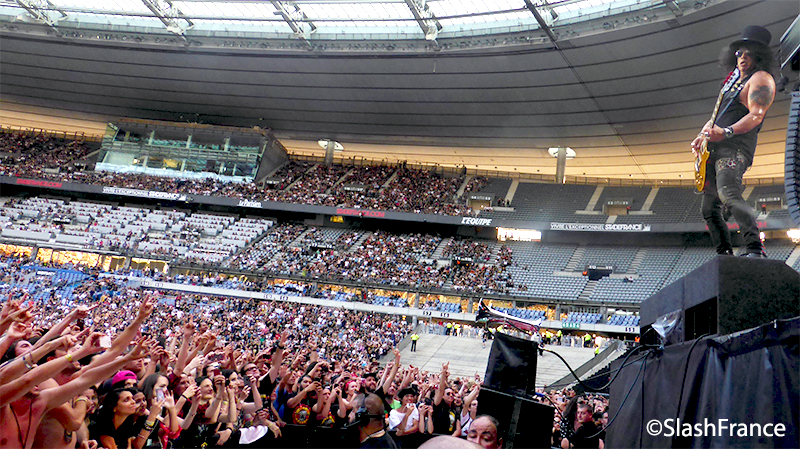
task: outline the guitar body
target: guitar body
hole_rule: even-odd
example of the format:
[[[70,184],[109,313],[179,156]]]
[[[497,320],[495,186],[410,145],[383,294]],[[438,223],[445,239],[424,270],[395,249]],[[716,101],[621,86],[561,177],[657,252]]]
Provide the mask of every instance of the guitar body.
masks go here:
[[[706,172],[707,162],[710,156],[710,152],[708,150],[708,141],[704,139],[695,161],[695,187],[698,192],[703,192],[706,179]]]
[[[708,139],[707,134],[702,143],[695,159],[694,172],[695,170],[695,188],[698,193],[702,193],[704,189],[706,178],[706,168],[710,153],[708,149]],[[715,123],[724,94],[731,88],[736,88],[738,92],[743,86],[740,74],[738,68],[732,71],[725,80],[722,88],[719,93],[710,121],[711,124]]]

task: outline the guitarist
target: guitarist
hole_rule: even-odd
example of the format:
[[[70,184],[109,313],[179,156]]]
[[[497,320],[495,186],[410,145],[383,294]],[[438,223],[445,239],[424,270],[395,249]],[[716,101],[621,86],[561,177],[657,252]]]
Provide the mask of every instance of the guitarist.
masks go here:
[[[728,68],[734,70],[729,77],[739,75],[738,80],[730,86],[721,99],[716,120],[707,122],[691,144],[692,150],[696,157],[703,144],[707,143],[710,154],[706,169],[706,181],[703,189],[702,212],[718,254],[733,255],[731,237],[723,213],[723,206],[732,214],[738,223],[746,248],[740,255],[759,258],[767,257],[761,242],[754,209],[742,197],[742,177],[753,161],[757,140],[765,115],[773,101],[776,87],[771,72],[773,57],[769,44],[772,36],[767,29],[757,26],[748,26],[743,31],[740,39],[732,43],[721,56],[721,63]]]

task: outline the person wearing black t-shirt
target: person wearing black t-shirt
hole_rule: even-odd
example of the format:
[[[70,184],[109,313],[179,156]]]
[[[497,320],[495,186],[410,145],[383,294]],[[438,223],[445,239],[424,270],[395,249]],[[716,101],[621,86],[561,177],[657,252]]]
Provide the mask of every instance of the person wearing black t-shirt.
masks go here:
[[[250,385],[252,390],[257,390],[261,395],[263,401],[266,404],[277,384],[277,380],[279,373],[280,367],[283,361],[285,346],[288,335],[288,331],[283,331],[277,344],[274,349],[272,357],[270,361],[270,367],[267,373],[259,378],[257,389]],[[244,379],[248,379],[252,375],[259,373],[256,363],[248,363],[243,366],[241,373]],[[267,354],[259,354],[259,357],[266,357]],[[249,397],[245,400],[252,402],[252,398]]]
[[[391,367],[387,366],[389,373],[382,378],[383,382],[379,385],[376,373],[369,373],[364,376],[364,389],[365,393],[371,393],[375,394],[381,399],[384,404],[385,413],[388,414],[392,409],[391,405],[393,401],[393,397],[389,394],[389,390],[400,366],[400,353],[397,348],[393,348],[394,361],[390,363]]]
[[[397,445],[385,429],[383,400],[375,394],[368,394],[364,399],[360,412],[361,416],[358,425],[360,449],[384,448],[385,449],[397,449]],[[358,412],[355,418],[359,419]]]
[[[577,410],[575,418],[575,422],[572,428],[572,433],[567,435],[561,442],[561,449],[582,448],[604,449],[600,441],[599,430],[593,420],[591,405],[584,403],[577,404]]]
[[[766,113],[774,101],[776,90],[775,80],[771,74],[774,57],[770,48],[771,34],[768,29],[758,26],[748,26],[743,31],[740,38],[732,43],[721,56],[720,63],[731,71],[725,81],[711,118],[690,145],[698,165],[703,161],[698,156],[706,145],[709,154],[706,163],[706,173],[701,210],[717,253],[723,255],[733,255],[732,240],[726,220],[726,212],[730,213],[738,223],[744,246],[741,256],[756,258],[766,258],[754,209],[743,197],[744,188],[742,184],[743,175],[753,163],[758,138]]]
[[[449,435],[454,433],[456,416],[453,407],[454,397],[455,391],[447,386],[447,382],[449,374],[449,362],[442,365],[442,370],[440,375],[439,384],[434,397],[433,404],[433,425],[435,434],[445,434]]]

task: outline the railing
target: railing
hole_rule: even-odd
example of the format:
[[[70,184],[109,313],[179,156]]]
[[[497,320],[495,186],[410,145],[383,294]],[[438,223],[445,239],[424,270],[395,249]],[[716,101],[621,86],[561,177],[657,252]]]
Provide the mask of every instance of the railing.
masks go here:
[[[27,136],[37,136],[42,135],[46,137],[65,140],[72,140],[86,142],[102,142],[103,136],[99,135],[88,135],[82,132],[69,133],[65,132],[48,130],[37,128],[19,128],[0,126],[0,133],[4,134],[9,133],[20,133]]]
[[[398,167],[402,166],[420,170],[431,170],[443,176],[457,176],[463,174],[493,178],[513,179],[546,183],[554,183],[555,174],[543,174],[512,172],[482,169],[473,169],[455,166],[443,166],[436,164],[408,164],[401,161],[394,161],[351,157],[349,158],[334,155],[333,163],[348,166],[381,166]],[[694,187],[694,179],[674,179],[655,180],[623,178],[600,178],[577,176],[565,176],[565,184],[578,185],[598,185],[614,187],[674,187],[689,188]],[[785,182],[783,177],[772,177],[768,178],[745,178],[743,184],[753,186],[766,186],[781,185]],[[290,159],[315,163],[324,163],[324,156],[318,156],[295,154],[290,153]]]
[[[624,344],[622,341],[614,340],[602,351],[596,356],[576,369],[574,369],[574,373],[580,378],[601,364],[606,364],[610,362],[607,359],[613,352],[619,350]],[[572,373],[570,373],[547,387],[551,389],[558,389],[572,384],[578,381]]]

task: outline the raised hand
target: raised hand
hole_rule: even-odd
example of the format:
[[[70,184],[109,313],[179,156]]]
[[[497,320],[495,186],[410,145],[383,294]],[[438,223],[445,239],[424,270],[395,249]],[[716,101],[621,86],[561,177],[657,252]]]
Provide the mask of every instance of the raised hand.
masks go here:
[[[152,313],[154,309],[155,305],[155,300],[151,297],[147,297],[142,300],[139,308],[137,318],[138,320],[143,321],[149,317]]]
[[[30,326],[22,322],[13,322],[9,328],[7,332],[8,338],[12,341],[23,339],[27,336],[30,330]]]
[[[145,338],[141,337],[137,340],[135,348],[129,352],[126,356],[129,360],[135,360],[143,358],[147,355],[147,339]]]
[[[98,443],[97,441],[92,439],[93,440],[84,440],[81,445],[81,449],[98,449]]]
[[[93,333],[89,335],[83,343],[81,350],[84,356],[97,353],[105,349],[100,345],[100,338],[105,335],[101,333]]]
[[[100,304],[99,303],[88,307],[82,305],[73,310],[72,313],[75,319],[84,319],[90,315],[93,310],[97,308]]]
[[[175,408],[175,403],[173,395],[167,392],[167,393],[164,400],[162,404],[162,408],[163,406],[169,410],[171,410]]]
[[[217,386],[217,390],[218,392],[224,390],[225,381],[225,377],[223,375],[219,374],[213,377],[213,383]]]

